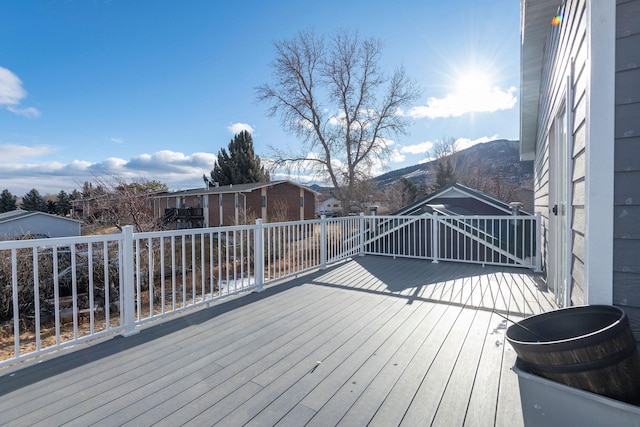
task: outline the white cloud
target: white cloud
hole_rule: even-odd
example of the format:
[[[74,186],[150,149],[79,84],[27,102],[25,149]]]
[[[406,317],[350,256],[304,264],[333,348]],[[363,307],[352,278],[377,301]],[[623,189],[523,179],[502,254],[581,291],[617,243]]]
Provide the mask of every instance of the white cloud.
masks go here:
[[[41,112],[35,108],[31,107],[21,108],[10,106],[6,109],[13,113],[19,115],[29,118],[36,118],[40,116]]]
[[[395,144],[395,141],[390,139],[384,138],[379,138],[379,142],[380,140],[383,144],[384,142],[385,147],[389,147]]]
[[[56,150],[45,146],[30,147],[11,144],[0,145],[0,149],[9,155],[0,157],[0,183],[15,195],[21,196],[32,188],[36,188],[43,194],[56,194],[62,189],[69,191],[79,188],[84,181],[92,181],[95,176],[113,174],[129,179],[145,178],[162,182],[172,189],[196,188],[203,185],[202,176],[209,173],[216,159],[216,155],[200,152],[189,154],[164,150],[149,154],[141,154],[128,160],[115,157],[108,158],[98,162],[91,162],[83,160],[75,160],[69,163],[45,160]]]
[[[465,87],[456,92],[448,94],[442,98],[438,98],[432,97],[428,98],[426,106],[420,106],[412,108],[408,113],[414,119],[426,118],[433,119],[437,118],[458,117],[466,113],[483,112],[487,112],[492,113],[501,110],[507,110],[513,108],[518,100],[515,96],[516,88],[511,87],[504,91],[498,87],[488,88],[473,88]]]
[[[460,138],[455,141],[455,147],[456,151],[461,151],[479,143],[484,143],[498,139],[500,136],[496,134],[492,136],[484,136],[476,139]],[[414,155],[421,154],[429,154],[433,148],[433,142],[429,141],[425,141],[417,144],[404,146],[399,149],[400,153],[410,154]],[[433,158],[427,157],[419,161],[419,163],[424,163],[433,160]]]
[[[457,151],[461,151],[475,145],[488,142],[493,141],[499,138],[499,135],[495,134],[495,135],[489,137],[485,136],[473,140],[466,138],[460,138],[455,141],[455,147]]]
[[[403,153],[414,154],[419,154],[428,153],[433,147],[433,143],[429,141],[427,141],[420,143],[401,147],[400,151]]]
[[[109,139],[114,143],[119,144],[123,144],[124,142],[125,141],[121,138],[118,138],[114,137]]]
[[[270,177],[272,181],[283,180],[288,180],[296,182],[300,184],[310,186],[314,184],[317,184],[325,186],[330,186],[331,184],[329,181],[319,180],[317,176],[313,174],[307,174],[295,172],[287,171],[275,171],[270,173]]]
[[[2,156],[0,156],[0,166],[5,167],[15,166],[16,164],[24,162],[31,159],[49,155],[57,151],[55,148],[45,145],[29,146],[13,144],[0,144],[0,152],[2,152]]]
[[[162,171],[162,173],[188,173],[195,169],[202,170],[208,174],[213,167],[216,157],[215,155],[208,153],[196,153],[189,155],[168,150],[162,150],[152,154],[144,154],[134,157],[125,164],[128,169],[141,170],[149,172],[156,171]]]
[[[238,123],[231,124],[228,128],[229,132],[235,135],[240,133],[244,130],[248,131],[249,133],[253,133],[254,129],[249,124],[243,123],[238,122]]]
[[[369,169],[369,173],[373,176],[377,176],[382,174],[383,173],[388,170],[388,163],[387,159],[375,158],[371,160],[371,164]]]
[[[32,107],[19,107],[20,101],[28,95],[22,86],[22,81],[12,72],[6,68],[0,67],[0,106],[6,106],[7,110],[15,114],[30,118],[35,118],[41,115],[40,111]]]
[[[26,96],[26,92],[22,87],[22,83],[20,79],[8,69],[0,67],[0,105],[16,105],[20,103],[20,100]]]
[[[396,149],[393,149],[390,154],[390,158],[389,158],[391,163],[401,163],[405,161],[406,157],[406,156]]]

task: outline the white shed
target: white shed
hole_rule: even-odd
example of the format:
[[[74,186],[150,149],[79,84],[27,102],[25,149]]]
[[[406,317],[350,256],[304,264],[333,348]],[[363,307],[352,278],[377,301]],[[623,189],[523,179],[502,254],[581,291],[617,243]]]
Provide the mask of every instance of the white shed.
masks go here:
[[[76,220],[41,212],[29,211],[18,209],[13,211],[2,213],[0,215],[0,240],[8,240],[20,236],[28,234],[41,237],[60,237],[81,236],[81,222]]]

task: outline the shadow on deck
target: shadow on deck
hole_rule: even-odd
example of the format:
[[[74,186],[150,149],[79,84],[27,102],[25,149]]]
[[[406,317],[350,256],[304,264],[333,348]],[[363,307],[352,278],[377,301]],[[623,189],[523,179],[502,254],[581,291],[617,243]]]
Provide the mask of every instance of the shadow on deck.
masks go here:
[[[139,334],[127,338],[117,337],[3,370],[0,379],[0,411],[4,425],[85,425],[99,423],[106,425],[246,425],[445,425],[450,426],[523,425],[516,376],[510,370],[516,355],[503,337],[508,322],[553,309],[552,296],[529,270],[450,263],[368,256],[359,258],[268,287],[264,292],[243,295],[142,330]]]

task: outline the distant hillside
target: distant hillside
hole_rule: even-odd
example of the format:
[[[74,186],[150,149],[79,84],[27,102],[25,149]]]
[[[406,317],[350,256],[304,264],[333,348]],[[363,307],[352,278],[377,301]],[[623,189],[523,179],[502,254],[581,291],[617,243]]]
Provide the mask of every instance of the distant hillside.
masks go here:
[[[533,212],[533,161],[522,162],[519,158],[519,141],[501,140],[495,140],[489,142],[475,145],[469,148],[455,153],[456,177],[458,183],[483,192],[506,202],[519,201],[523,203],[525,211]],[[415,184],[418,189],[418,197],[422,196],[431,192],[431,187],[435,178],[434,173],[436,162],[432,161],[391,171],[373,178],[374,186],[383,193],[390,186],[402,178],[406,178]],[[331,188],[314,185],[313,189],[322,193],[331,193]],[[376,200],[377,204],[385,204],[380,200]]]
[[[519,158],[519,141],[497,140],[489,142],[475,145],[469,148],[456,153],[456,168],[460,180],[467,181],[465,184],[475,188],[473,181],[499,178],[503,182],[518,187],[526,186],[533,176],[533,161],[521,162]],[[435,161],[432,161],[388,172],[375,178],[379,186],[386,186],[402,178],[408,179],[417,185],[422,184],[431,185],[432,180],[431,173],[435,166]]]

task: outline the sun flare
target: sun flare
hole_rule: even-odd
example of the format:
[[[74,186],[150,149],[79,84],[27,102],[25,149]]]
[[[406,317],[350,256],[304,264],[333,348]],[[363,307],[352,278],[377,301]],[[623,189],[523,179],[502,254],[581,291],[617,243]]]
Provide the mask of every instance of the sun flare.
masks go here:
[[[488,93],[491,89],[491,82],[489,76],[484,72],[477,70],[470,70],[463,73],[457,78],[456,88],[460,94],[469,94]]]

